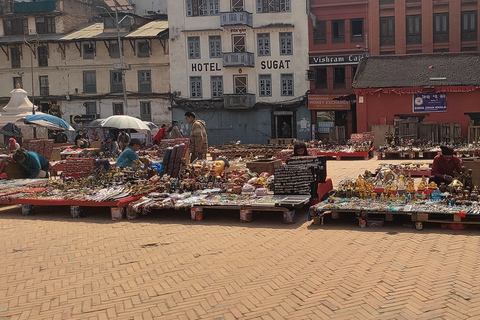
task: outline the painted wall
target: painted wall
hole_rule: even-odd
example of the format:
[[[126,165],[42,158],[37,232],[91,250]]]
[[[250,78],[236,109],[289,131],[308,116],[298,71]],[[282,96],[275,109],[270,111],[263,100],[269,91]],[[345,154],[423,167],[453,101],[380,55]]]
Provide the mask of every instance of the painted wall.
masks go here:
[[[380,118],[386,118],[386,124],[393,124],[394,114],[413,114],[413,94],[406,94],[400,95],[396,94],[374,93],[376,94],[357,95],[357,120],[358,132],[370,131],[372,124],[380,124]],[[466,112],[480,112],[480,89],[475,91],[466,93],[447,93],[447,112],[432,112],[422,121],[435,121],[439,123],[459,123],[462,128],[462,137],[467,137],[467,132],[470,121],[470,117],[464,114]],[[363,103],[359,102],[363,99]]]

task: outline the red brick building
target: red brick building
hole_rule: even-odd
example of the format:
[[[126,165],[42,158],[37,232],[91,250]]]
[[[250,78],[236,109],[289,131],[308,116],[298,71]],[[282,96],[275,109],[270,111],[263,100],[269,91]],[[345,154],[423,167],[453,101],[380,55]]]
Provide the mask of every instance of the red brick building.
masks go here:
[[[311,85],[309,99],[309,107],[311,114],[311,123],[315,125],[316,138],[327,138],[330,126],[345,126],[347,139],[351,133],[356,132],[356,115],[354,91],[351,85],[360,59],[367,48],[366,42],[368,38],[367,9],[368,11],[367,1],[360,1],[354,2],[347,0],[310,0],[311,18],[309,22],[309,65]]]

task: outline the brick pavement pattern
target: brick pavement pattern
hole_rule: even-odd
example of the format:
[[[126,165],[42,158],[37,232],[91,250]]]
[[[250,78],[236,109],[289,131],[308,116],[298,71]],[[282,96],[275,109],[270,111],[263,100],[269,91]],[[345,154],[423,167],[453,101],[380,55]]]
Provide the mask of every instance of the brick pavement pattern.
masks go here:
[[[188,212],[160,212],[132,221],[111,221],[108,210],[94,210],[84,219],[71,219],[68,207],[39,208],[37,215],[23,217],[19,207],[5,207],[0,214],[0,320],[10,319],[274,319],[480,319],[480,262],[478,229],[472,228],[460,231],[445,230],[433,225],[420,232],[393,224],[380,228],[359,229],[356,220],[332,221],[322,226],[307,222],[306,211],[298,213],[296,225],[284,225],[280,213],[254,214],[254,222],[241,224],[238,219],[238,212],[206,213],[204,221],[190,221]],[[366,161],[328,161],[328,176],[333,178],[335,184],[344,177],[355,177],[366,169],[374,169],[381,161],[373,159]]]

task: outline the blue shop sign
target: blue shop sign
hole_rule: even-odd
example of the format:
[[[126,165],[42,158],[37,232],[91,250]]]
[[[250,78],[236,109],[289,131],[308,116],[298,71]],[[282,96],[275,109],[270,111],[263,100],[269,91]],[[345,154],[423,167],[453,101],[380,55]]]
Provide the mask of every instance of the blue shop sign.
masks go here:
[[[447,112],[447,97],[446,93],[417,93],[413,94],[413,113],[438,112]]]
[[[330,128],[333,127],[334,127],[334,122],[317,122],[317,133],[329,133]]]

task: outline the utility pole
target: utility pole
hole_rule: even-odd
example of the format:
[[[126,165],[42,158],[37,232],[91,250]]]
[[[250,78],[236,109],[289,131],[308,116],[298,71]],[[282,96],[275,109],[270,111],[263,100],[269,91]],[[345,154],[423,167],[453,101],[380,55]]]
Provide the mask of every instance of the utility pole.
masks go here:
[[[125,76],[126,72],[125,67],[123,64],[123,51],[121,41],[120,33],[120,29],[118,15],[117,1],[113,0],[114,4],[115,12],[115,16],[117,31],[117,39],[119,48],[120,64],[122,68],[121,70],[122,78],[123,97],[125,110],[125,114],[129,115],[128,114],[127,94],[126,89],[126,81]]]

